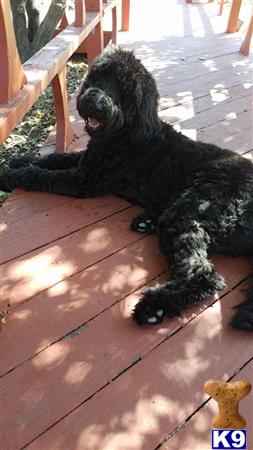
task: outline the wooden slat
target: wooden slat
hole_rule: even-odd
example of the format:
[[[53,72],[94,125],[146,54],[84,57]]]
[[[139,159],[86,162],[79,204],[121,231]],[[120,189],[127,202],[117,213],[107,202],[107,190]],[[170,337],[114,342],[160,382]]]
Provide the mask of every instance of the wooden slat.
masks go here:
[[[172,60],[179,60],[183,58],[183,62],[187,61],[194,62],[190,59],[193,57],[195,62],[196,60],[195,56],[205,58],[213,58],[231,53],[235,58],[238,51],[238,43],[240,46],[241,38],[237,35],[225,36],[224,33],[220,34],[214,34],[204,37],[206,38],[191,35],[185,36],[182,43],[181,31],[179,27],[179,35],[175,35],[171,36],[169,29],[167,34],[163,34],[159,36],[159,40],[155,46],[149,44],[146,46],[140,46],[141,36],[141,30],[137,36],[133,33],[134,38],[133,40],[131,34],[122,45],[127,46],[131,43],[130,47],[141,57],[146,65],[151,57],[155,58],[157,54],[155,49],[159,47],[159,58],[156,58],[158,63],[162,60],[166,60],[166,53]],[[154,24],[154,13],[152,16],[152,24]],[[148,19],[145,22],[147,28]]]
[[[251,59],[248,59],[237,53],[233,54],[223,54],[213,58],[211,57],[201,57],[198,52],[190,61],[179,58],[174,60],[167,57],[161,58],[157,61],[154,57],[146,58],[145,65],[151,72],[153,72],[159,84],[159,86],[168,85],[179,82],[183,80],[199,78],[202,75],[210,75],[219,72],[221,76],[235,74],[239,75],[238,72],[244,69],[250,72],[251,70],[250,63]],[[165,67],[167,70],[163,71]],[[228,74],[228,69],[230,70]]]
[[[22,445],[33,437],[30,433],[38,434],[58,420],[83,401],[100,389],[121,371],[126,369],[135,360],[149,352],[164,339],[164,335],[171,334],[192,318],[194,314],[206,306],[187,311],[183,320],[177,319],[168,322],[159,327],[139,327],[131,321],[125,319],[129,318],[130,313],[140,294],[140,292],[125,299],[110,310],[105,311],[77,333],[75,338],[69,338],[51,346],[31,360],[19,367],[11,374],[7,375],[6,385],[13,386],[11,381],[14,377],[23,394],[24,386],[28,387],[26,393],[35,391],[38,396],[35,386],[46,386],[47,407],[52,413],[43,419],[45,413],[44,406],[44,398],[37,402],[31,393],[29,407],[21,400],[20,405],[14,402],[18,410],[23,412],[23,418],[26,414],[27,432],[23,425],[22,430]],[[82,371],[85,381],[81,387],[78,382],[73,382],[66,386],[64,400],[62,400],[62,382],[68,368],[75,367],[79,361],[83,361]],[[226,267],[223,258],[222,265],[223,271],[227,267],[227,279],[229,288],[238,283],[241,278],[246,275],[245,259],[241,259],[243,272],[242,270],[240,277],[238,267],[235,272],[231,271],[231,259],[226,261]],[[50,366],[50,381],[47,380],[45,369],[49,361],[55,361]],[[97,301],[100,296],[96,289],[90,301]],[[33,420],[33,407],[41,411],[36,413],[36,424]],[[96,342],[96,361],[91,357],[94,346]],[[50,332],[46,327],[47,332],[40,336],[43,342]],[[86,307],[90,312],[89,299],[85,294]],[[15,420],[15,412],[10,410],[8,415]],[[16,389],[15,398],[24,398]],[[23,316],[32,314],[27,307]],[[106,274],[107,284],[110,279],[110,272]],[[87,359],[81,359],[81,355],[90,355]],[[8,396],[10,404],[12,395],[9,391]],[[163,275],[162,280],[166,279],[168,275]],[[63,328],[59,322],[58,330]],[[26,325],[30,331],[29,322],[28,321]],[[97,286],[92,279],[92,286]],[[44,311],[44,327],[45,325],[45,309]],[[45,301],[48,294],[44,293]],[[22,318],[22,313],[19,317],[17,310],[17,317]],[[76,293],[75,300],[79,301]],[[63,315],[61,321],[65,321]],[[15,434],[19,434],[19,428]],[[72,376],[75,377],[75,370]],[[52,301],[52,297],[48,298]]]
[[[48,211],[52,209],[63,205],[68,206],[72,204],[75,200],[69,197],[45,193],[33,192],[26,192],[20,189],[16,189],[2,206],[1,209],[1,224],[2,230],[6,230],[6,227],[12,227],[14,223],[21,222],[27,220],[32,217],[38,214]]]
[[[66,205],[62,205],[33,216],[28,217],[26,220],[18,221],[13,224],[9,224],[8,221],[2,224],[3,230],[1,234],[0,244],[1,248],[0,261],[1,264],[15,259],[33,250],[70,234],[104,218],[109,216],[130,206],[130,203],[115,197],[109,196],[96,199],[74,200]]]
[[[217,142],[224,141],[224,145],[222,147],[226,148],[226,138],[232,135],[243,133],[245,129],[248,131],[252,126],[252,119],[250,111],[239,114],[234,120],[223,120],[218,124],[214,124],[202,129],[198,130],[197,136],[198,140],[205,142],[211,142],[215,143]]]
[[[217,128],[220,121],[230,121],[236,120],[237,116],[247,111],[251,114],[252,105],[253,101],[253,96],[249,95],[240,99],[232,100],[227,103],[220,103],[210,109],[208,109],[189,118],[188,118],[182,120],[174,116],[175,122],[180,122],[184,128],[193,128],[197,130],[204,128],[210,127],[212,125],[216,124]]]
[[[168,80],[164,85],[161,85],[161,81],[158,80],[159,93],[163,97],[167,96],[171,97],[179,95],[182,96],[182,93],[187,92],[188,94],[192,94],[194,98],[206,95],[212,89],[218,88],[222,89],[227,88],[240,84],[248,83],[252,83],[252,74],[248,67],[238,74],[238,72],[231,69],[229,71],[228,69],[222,73],[218,71],[216,72],[211,72],[204,75],[198,76],[182,79],[173,83]]]
[[[1,268],[2,282],[1,303],[0,310],[5,309],[10,302],[13,307],[23,302],[38,293],[78,272],[143,237],[140,233],[135,233],[130,231],[130,224],[133,216],[140,212],[140,208],[133,207],[108,218],[87,227],[46,246],[42,249],[36,250],[16,260],[3,264]]]
[[[238,97],[240,98],[233,98],[218,103],[214,105],[211,97],[212,96],[194,100],[189,100],[188,103],[169,108],[160,112],[160,118],[168,120],[169,123],[180,123],[188,128],[193,128],[198,129],[207,127],[213,124],[226,119],[231,120],[235,119],[237,115],[247,111],[251,111],[253,99],[253,89],[249,91],[245,89],[244,94]],[[196,109],[194,108],[196,103]]]
[[[161,450],[210,450],[211,446],[211,423],[212,419],[217,413],[217,406],[212,399],[208,404],[201,408],[185,425],[168,440],[165,444],[160,447]],[[251,444],[253,441],[253,432],[252,427],[253,419],[252,394],[249,394],[239,405],[240,413],[247,421],[247,448],[250,449]],[[232,380],[248,380],[253,384],[253,362],[249,362]]]
[[[91,319],[131,292],[158,275],[166,269],[165,261],[158,248],[154,236],[149,236],[108,257],[102,261],[62,282],[38,295],[25,305],[21,305],[7,317],[8,325],[2,329],[1,341],[4,348],[8,348],[8,351],[4,353],[0,371],[2,375],[34,355]]]
[[[51,194],[50,197],[47,195],[41,194],[41,192],[26,192],[20,189],[15,189],[15,192],[12,193],[6,202],[4,202],[1,208],[1,224],[2,230],[6,229],[5,225],[12,226],[13,223],[20,222],[34,215],[39,214],[45,211],[49,211],[52,209],[62,205],[68,205],[72,203],[74,199],[61,195],[57,195]]]
[[[241,292],[233,291],[224,297],[221,303],[217,301],[214,306],[206,310],[178,332],[165,341],[140,361],[79,407],[27,447],[32,450],[60,450],[64,448],[109,450],[128,449],[131,442],[131,450],[155,448],[166,434],[173,429],[193,412],[206,398],[203,392],[203,383],[208,378],[226,379],[248,359],[252,356],[252,340],[248,333],[237,332],[228,326],[228,321],[231,316],[231,308],[242,296]],[[13,375],[6,376],[4,380],[7,391],[9,390],[6,415],[7,444],[19,446],[23,444],[39,430],[39,425],[49,426],[48,413],[56,414],[56,404],[52,405],[50,396],[46,394],[43,384],[35,380],[39,372],[43,379],[47,378],[47,390],[54,383],[52,373],[53,366],[58,373],[59,407],[62,414],[68,396],[68,409],[75,395],[82,404],[80,389],[88,389],[90,381],[96,377],[94,370],[97,364],[101,364],[99,374],[109,381],[112,376],[104,364],[103,353],[108,361],[117,355],[117,361],[121,361],[122,355],[128,356],[129,347],[133,347],[139,356],[143,353],[140,343],[150,339],[154,339],[154,333],[159,333],[159,329],[143,329],[126,320],[120,324],[120,317],[128,317],[132,304],[125,303],[120,310],[110,312],[115,319],[115,328],[110,327],[109,333],[113,331],[120,336],[123,329],[127,330],[128,339],[124,340],[124,346],[117,347],[118,338],[112,342],[111,347],[107,343],[107,324],[109,317],[101,322],[93,339],[93,346],[101,334],[101,356],[94,361],[94,353],[79,345],[75,347],[80,356],[73,357],[73,340],[59,343],[50,357],[44,359],[42,354],[39,361],[26,372],[24,364],[20,369],[22,375],[17,384],[17,372],[15,379],[17,386],[22,385],[23,389],[9,389]],[[23,419],[15,434],[13,428],[17,421],[15,410],[18,409]],[[74,339],[84,339],[85,331]],[[56,394],[55,389],[52,402],[55,402]],[[160,334],[166,332],[161,326]],[[135,360],[129,358],[129,362],[133,364]],[[26,423],[25,416],[30,419]],[[8,433],[9,428],[13,433]],[[31,425],[30,416],[33,421]]]
[[[185,93],[185,95],[178,95],[174,98],[168,97],[161,97],[159,103],[159,113],[161,114],[168,109],[172,107],[180,106],[189,107],[194,107],[194,113],[198,113],[206,109],[209,109],[216,105],[230,102],[232,100],[239,99],[243,97],[248,96],[253,93],[253,83],[248,83],[242,84],[238,77],[236,81],[235,79],[235,84],[229,87],[220,85],[222,86],[213,87],[208,93],[208,90],[204,96],[198,96],[194,97],[194,92]]]
[[[223,148],[227,148],[237,153],[242,155],[246,153],[247,153],[253,149],[253,143],[252,128],[248,128],[250,129],[244,129],[241,133],[235,132],[230,134],[226,133],[227,135],[222,139],[218,141],[215,141],[216,145],[217,145]],[[247,115],[250,116],[250,112]],[[249,121],[248,122],[250,121],[250,117],[249,117]]]

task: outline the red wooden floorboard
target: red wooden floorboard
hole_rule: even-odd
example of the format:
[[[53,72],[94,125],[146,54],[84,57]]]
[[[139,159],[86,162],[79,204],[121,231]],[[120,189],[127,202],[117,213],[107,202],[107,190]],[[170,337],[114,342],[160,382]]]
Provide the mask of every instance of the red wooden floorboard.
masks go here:
[[[127,369],[134,361],[148,353],[162,341],[164,337],[173,333],[193,317],[194,309],[187,312],[183,319],[173,320],[154,331],[151,327],[139,328],[129,319],[132,310],[138,299],[140,292],[122,299],[120,303],[101,313],[92,321],[87,323],[75,333],[52,345],[30,360],[23,364],[4,378],[5,384],[4,394],[10,400],[5,414],[9,419],[5,426],[7,431],[13,429],[19,415],[19,411],[23,411],[23,420],[28,425],[17,429],[16,437],[20,433],[20,446],[30,441],[50,426],[50,421],[57,422],[70,410],[74,409],[91,395],[96,392],[118,375],[118,373]],[[228,288],[232,288],[240,279],[238,269],[233,277],[231,273],[227,275]],[[225,296],[222,300],[230,311],[233,305]],[[233,291],[236,303],[243,294],[238,291]],[[59,321],[58,327],[60,336],[64,336],[64,329]],[[92,309],[91,303],[92,299],[88,299],[86,309]],[[49,417],[44,410],[45,400],[47,409],[52,412]],[[44,395],[44,381],[47,386],[47,396]],[[64,400],[62,398],[62,392],[65,381]],[[161,280],[167,279],[169,275],[162,275]],[[241,273],[245,274],[245,267],[241,268]],[[93,356],[94,344],[96,342],[96,350]],[[93,298],[95,300],[100,297],[95,294]],[[18,386],[13,390],[13,383]],[[93,305],[93,311],[98,306]],[[63,379],[63,386],[59,381]],[[13,446],[10,440],[9,447]],[[45,324],[45,314],[43,318]],[[27,394],[29,399],[27,404]]]
[[[38,214],[33,213],[30,217],[18,221],[13,224],[9,224],[7,219],[5,223],[6,228],[2,231],[2,249],[0,261],[2,263],[13,260],[33,250],[79,230],[86,226],[112,215],[119,211],[129,208],[130,204],[121,199],[109,196],[94,200],[93,199],[77,200],[72,199],[72,201],[43,212]]]
[[[5,373],[47,347],[76,328],[82,323],[87,322],[142,285],[156,277],[162,272],[166,270],[166,265],[163,257],[159,251],[154,238],[149,236],[132,244],[92,266],[74,275],[37,295],[28,302],[18,306],[8,319],[8,326],[2,336],[3,344],[9,350],[3,356],[3,362],[1,366],[1,373]],[[21,333],[24,328],[30,329],[28,334]]]
[[[136,233],[130,232],[130,224],[133,216],[140,212],[140,208],[134,206],[129,208],[124,211],[86,227],[31,252],[15,260],[3,264],[1,268],[2,278],[4,282],[1,294],[1,306],[4,307],[10,303],[13,307],[18,304],[23,302],[42,291],[51,286],[95,263],[115,252],[136,241],[143,238],[143,235]],[[34,246],[37,247],[35,240]]]
[[[73,447],[78,450],[95,448],[117,450],[154,448],[159,444],[161,436],[171,431],[191,414],[206,397],[203,391],[203,383],[208,378],[227,379],[248,360],[252,357],[252,337],[230,329],[227,323],[231,315],[231,306],[237,303],[242,293],[234,291],[226,296],[223,300],[205,311],[183,328],[164,342],[90,399],[36,440],[29,448],[35,450],[49,448],[56,449]],[[66,389],[74,384],[85,386],[85,380],[93,366],[88,354],[88,360],[82,357],[76,367],[72,364],[74,380],[71,384],[71,370],[69,365],[65,377]],[[144,338],[143,332],[129,323],[125,323],[130,332],[138,334],[142,342]],[[34,388],[38,403],[44,395],[39,384]],[[31,407],[29,400],[26,400],[26,408]],[[104,376],[102,367],[100,375]],[[16,395],[12,396],[16,403]],[[138,338],[136,347],[140,342]],[[119,319],[121,315],[115,315]]]
[[[133,308],[145,287],[170,277],[164,259],[159,252],[155,236],[147,236],[129,231],[132,218],[141,209],[115,197],[80,200],[40,193],[27,193],[17,189],[1,209],[1,308],[8,309],[7,322],[1,333],[1,348],[3,355],[1,367],[4,414],[0,446],[1,450],[71,450],[154,450],[161,445],[164,450],[207,450],[211,447],[210,422],[216,408],[213,401],[202,407],[207,398],[203,390],[203,383],[210,377],[226,380],[232,377],[245,378],[253,383],[252,362],[252,335],[230,329],[228,323],[233,312],[232,307],[243,298],[244,281],[252,269],[252,260],[245,258],[228,258],[218,255],[212,256],[217,270],[226,277],[227,288],[218,299],[210,298],[199,306],[188,310],[182,317],[167,321],[156,327],[138,327],[130,317]],[[252,116],[252,58],[243,57],[238,51],[241,40],[240,34],[225,35],[227,9],[223,17],[217,17],[217,3],[188,6],[183,0],[132,0],[131,32],[119,35],[120,44],[133,49],[155,76],[161,96],[160,115],[188,136],[228,148],[253,159]],[[83,122],[75,111],[76,98],[70,101],[71,121],[76,135],[68,151],[83,151],[88,141]],[[242,402],[242,413],[252,425],[252,394]],[[53,131],[46,141],[42,153],[46,154],[54,148],[55,135]],[[248,438],[252,440],[252,426],[248,426]]]

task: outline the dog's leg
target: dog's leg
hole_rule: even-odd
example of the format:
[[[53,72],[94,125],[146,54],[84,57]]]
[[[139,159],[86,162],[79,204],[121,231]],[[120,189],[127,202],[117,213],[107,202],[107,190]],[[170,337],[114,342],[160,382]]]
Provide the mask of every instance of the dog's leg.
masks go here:
[[[133,218],[131,225],[131,229],[138,232],[145,233],[154,233],[156,228],[157,222],[157,214],[154,212],[149,210],[145,210],[145,211],[139,214]]]
[[[189,304],[196,304],[208,297],[223,289],[225,285],[224,279],[217,273],[207,256],[208,248],[210,244],[210,236],[204,229],[201,223],[191,219],[183,219],[178,223],[170,219],[168,210],[159,221],[157,232],[162,250],[168,260],[172,262],[173,266],[173,280],[148,289],[144,293],[142,298],[136,306],[133,317],[140,324],[148,323],[153,324],[161,322],[167,316],[180,315],[184,308]]]
[[[88,166],[86,171],[80,171],[76,168],[64,170],[48,170],[33,166],[29,166],[16,169],[5,169],[0,171],[0,189],[9,192],[18,187],[31,191],[38,191],[47,192],[80,198],[87,197],[95,197],[103,194],[104,192],[101,178],[95,177],[94,173],[88,170]]]
[[[64,153],[60,154],[54,153],[44,157],[28,158],[30,157],[19,157],[10,159],[9,167],[17,169],[23,167],[30,166],[28,165],[37,166],[46,169],[52,170],[56,170],[56,169],[60,170],[72,168],[77,166],[80,159],[82,155],[82,152],[78,152],[74,153]]]

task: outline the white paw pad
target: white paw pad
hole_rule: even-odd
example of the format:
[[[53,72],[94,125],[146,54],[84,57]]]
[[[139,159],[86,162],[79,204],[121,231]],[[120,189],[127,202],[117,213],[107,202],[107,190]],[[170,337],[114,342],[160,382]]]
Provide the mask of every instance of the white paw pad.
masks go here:
[[[156,311],[155,315],[148,318],[147,321],[150,324],[154,324],[158,322],[159,320],[160,322],[159,318],[160,319],[163,317],[164,313],[163,309],[160,309]]]
[[[157,323],[158,319],[157,317],[153,316],[147,319],[147,321],[148,323],[153,324]]]
[[[138,225],[138,230],[141,231],[146,231],[147,227],[147,224],[144,222],[140,222]]]

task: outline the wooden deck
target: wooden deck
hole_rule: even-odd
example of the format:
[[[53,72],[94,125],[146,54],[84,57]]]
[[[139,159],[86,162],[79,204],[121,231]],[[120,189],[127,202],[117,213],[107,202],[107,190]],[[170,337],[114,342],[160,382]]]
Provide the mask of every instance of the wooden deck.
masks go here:
[[[233,307],[243,296],[242,288],[252,266],[247,258],[234,259],[217,256],[213,258],[219,271],[226,277],[228,287],[219,300],[211,299],[185,313],[184,317],[166,321],[159,327],[138,327],[129,317],[143,287],[168,277],[164,260],[158,251],[155,236],[145,236],[129,231],[130,218],[140,209],[120,199],[110,197],[82,200],[40,193],[26,193],[17,189],[1,209],[1,264],[2,274],[1,309],[9,310],[6,325],[2,325],[1,342],[3,357],[1,368],[4,418],[0,449],[60,450],[206,450],[211,448],[210,424],[216,407],[203,392],[203,383],[210,378],[225,380],[233,378],[253,380],[252,335],[231,330],[228,323]],[[252,120],[252,77],[250,60],[238,53],[241,41],[241,34],[225,35],[226,15],[217,18],[218,4],[186,5],[184,0],[133,0],[131,33],[122,33],[120,40],[123,45],[133,48],[156,78],[161,96],[161,116],[193,138],[216,143],[253,159]],[[248,422],[248,450],[253,448],[253,412],[252,392],[241,404],[241,412]],[[82,122],[77,115],[72,101],[72,119],[76,134],[71,150],[81,150],[87,141]],[[53,134],[44,146],[48,150],[54,139]]]

